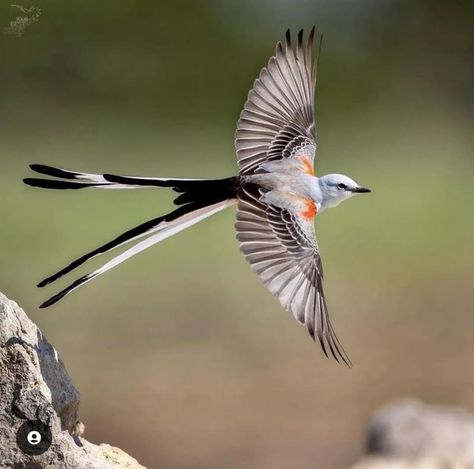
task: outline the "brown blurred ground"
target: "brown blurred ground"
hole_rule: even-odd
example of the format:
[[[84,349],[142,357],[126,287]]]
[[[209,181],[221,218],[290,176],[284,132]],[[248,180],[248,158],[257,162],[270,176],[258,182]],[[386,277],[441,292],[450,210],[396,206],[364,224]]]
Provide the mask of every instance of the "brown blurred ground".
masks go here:
[[[61,353],[82,396],[82,413],[88,439],[118,445],[149,467],[172,468],[338,468],[347,467],[360,456],[367,418],[379,405],[399,396],[417,396],[425,401],[474,407],[474,359],[472,282],[474,259],[472,124],[472,5],[467,2],[266,2],[129,2],[71,3],[40,1],[41,17],[21,38],[0,35],[2,102],[0,136],[1,290],[21,303]],[[370,196],[357,198],[317,219],[317,229],[325,266],[326,290],[335,327],[355,366],[351,370],[325,359],[303,330],[271,298],[240,256],[233,232],[231,210],[148,251],[80,290],[50,310],[38,311],[36,305],[76,276],[44,291],[33,287],[39,280],[82,253],[170,207],[171,196],[158,191],[64,193],[36,191],[20,184],[29,163],[40,162],[78,170],[188,177],[223,177],[236,172],[232,141],[235,122],[250,85],[287,27],[308,27],[315,22],[325,34],[317,101],[319,134],[318,173],[343,171],[374,190]],[[17,13],[5,3],[0,6],[0,18],[6,26]]]

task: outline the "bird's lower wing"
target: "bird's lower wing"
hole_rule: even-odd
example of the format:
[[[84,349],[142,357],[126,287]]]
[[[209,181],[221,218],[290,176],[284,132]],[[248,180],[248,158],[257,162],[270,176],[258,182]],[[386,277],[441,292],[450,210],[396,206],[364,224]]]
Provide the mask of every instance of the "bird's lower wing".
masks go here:
[[[342,361],[350,366],[350,361],[339,341],[330,322],[322,285],[322,269],[314,233],[313,220],[309,222],[299,219],[298,215],[279,208],[267,205],[260,200],[261,189],[244,188],[239,196],[236,229],[241,251],[253,269],[270,291],[286,310],[291,312],[297,321],[305,325],[313,340],[317,336],[326,357],[330,354],[338,361]]]

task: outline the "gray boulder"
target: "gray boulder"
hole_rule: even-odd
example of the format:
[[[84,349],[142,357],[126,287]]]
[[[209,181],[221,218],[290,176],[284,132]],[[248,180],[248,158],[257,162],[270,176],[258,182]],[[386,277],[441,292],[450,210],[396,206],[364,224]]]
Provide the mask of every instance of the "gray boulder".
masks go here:
[[[429,405],[417,400],[402,400],[386,406],[376,412],[369,425],[367,437],[367,458],[356,465],[353,469],[435,469],[474,468],[474,415],[466,410],[461,408]]]
[[[119,449],[105,444],[96,445],[89,442],[82,437],[84,426],[78,419],[79,393],[72,383],[64,365],[53,346],[47,341],[41,332],[18,305],[0,293],[0,468],[30,469],[49,468],[111,469],[126,468],[133,469],[144,468],[137,461]],[[40,445],[27,445],[22,449],[17,440],[18,431],[23,424],[27,429],[29,424],[39,424],[41,429],[46,428],[51,431],[51,444],[44,453],[35,455],[28,450],[33,446],[33,453]],[[42,444],[50,437],[46,436],[43,440]]]

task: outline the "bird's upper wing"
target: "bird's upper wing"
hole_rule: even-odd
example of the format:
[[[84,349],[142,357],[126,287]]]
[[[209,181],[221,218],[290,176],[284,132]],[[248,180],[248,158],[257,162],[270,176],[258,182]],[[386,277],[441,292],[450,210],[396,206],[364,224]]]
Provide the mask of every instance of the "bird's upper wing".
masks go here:
[[[239,197],[236,225],[237,237],[240,243],[240,249],[251,266],[270,291],[280,302],[285,309],[293,314],[297,321],[305,325],[313,339],[317,336],[325,354],[332,354],[337,361],[341,360],[349,365],[350,361],[339,342],[330,321],[322,286],[322,266],[314,230],[313,218],[304,216],[298,212],[280,208],[265,204],[260,199],[264,190],[255,186],[248,186],[241,189]]]
[[[314,96],[317,68],[317,61],[313,53],[314,26],[304,44],[302,29],[298,34],[296,46],[292,46],[290,34],[288,30],[284,44],[277,43],[275,55],[269,59],[267,66],[263,68],[255,82],[242,111],[238,122],[235,137],[235,143],[239,169],[241,174],[248,174],[259,172],[262,163],[303,154],[311,159],[312,166],[316,148],[316,131],[314,113]]]

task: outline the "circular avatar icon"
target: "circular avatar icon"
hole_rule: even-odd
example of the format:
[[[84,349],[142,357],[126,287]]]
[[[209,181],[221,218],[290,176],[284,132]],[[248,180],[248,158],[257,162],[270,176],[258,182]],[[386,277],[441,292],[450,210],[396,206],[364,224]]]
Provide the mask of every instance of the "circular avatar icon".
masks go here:
[[[21,425],[17,432],[17,444],[19,447],[25,454],[34,456],[42,454],[48,450],[51,444],[52,438],[52,434],[49,426],[38,420],[28,420]]]

